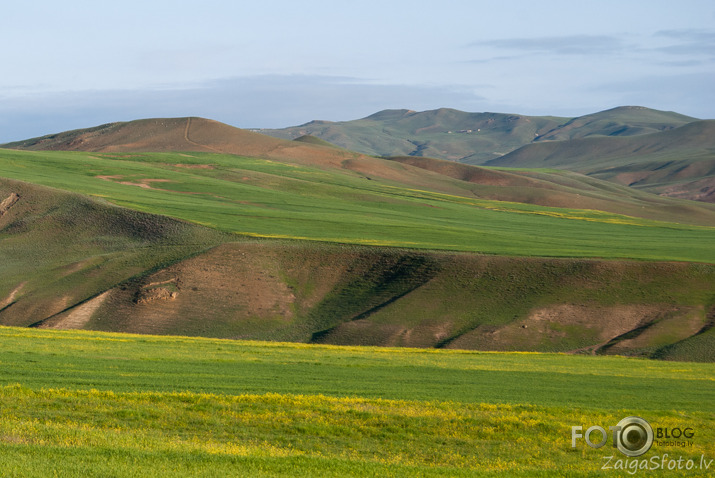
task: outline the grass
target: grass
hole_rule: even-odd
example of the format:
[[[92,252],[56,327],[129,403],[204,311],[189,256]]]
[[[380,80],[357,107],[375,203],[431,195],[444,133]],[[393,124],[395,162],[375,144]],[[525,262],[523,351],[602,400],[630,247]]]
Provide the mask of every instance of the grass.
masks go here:
[[[331,242],[466,251],[494,254],[552,257],[589,257],[714,262],[713,228],[667,223],[596,211],[541,207],[526,204],[484,200],[404,187],[398,183],[381,180],[368,181],[361,175],[227,155],[201,154],[184,155],[167,153],[108,155],[60,152],[24,152],[4,150],[0,153],[0,175],[7,177],[104,198],[116,204],[141,211],[166,215],[233,233],[259,237],[302,239]],[[180,164],[210,165],[211,169],[176,167]],[[148,181],[162,178],[163,182]]]
[[[0,197],[14,191],[22,198],[2,219],[0,258],[0,321],[1,325],[91,329],[103,331],[342,344],[561,352],[598,346],[630,329],[611,331],[613,324],[631,324],[634,333],[609,344],[610,353],[690,360],[713,361],[710,332],[688,341],[691,336],[707,329],[715,267],[709,264],[500,257],[465,253],[337,244],[314,241],[269,240],[244,237],[115,206],[98,199],[10,180],[1,180]],[[640,314],[641,321],[632,322],[634,312]],[[565,316],[559,304],[571,307]]]
[[[226,240],[219,232],[190,224],[114,206],[103,201],[80,195],[39,187],[25,183],[3,180],[0,184],[0,197],[11,190],[21,197],[4,219],[0,232],[0,308],[4,325],[26,326],[59,312],[68,307],[102,292],[132,277],[156,269],[201,252]]]
[[[643,416],[655,427],[692,427],[696,432],[693,446],[685,449],[656,445],[645,457],[667,453],[694,459],[714,454],[715,370],[713,364],[672,363],[610,357],[327,346],[7,328],[0,328],[0,363],[0,461],[5,476],[174,476],[179,473],[195,476],[245,475],[268,476],[481,476],[506,472],[537,476],[596,475],[610,451],[570,446],[571,425],[613,424],[629,414]]]

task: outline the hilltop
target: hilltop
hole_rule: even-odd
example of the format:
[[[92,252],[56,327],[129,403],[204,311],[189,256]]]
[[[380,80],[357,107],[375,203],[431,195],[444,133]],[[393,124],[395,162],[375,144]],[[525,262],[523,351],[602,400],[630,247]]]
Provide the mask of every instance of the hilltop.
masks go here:
[[[472,164],[480,164],[499,157],[527,144],[540,141],[573,139],[591,136],[629,136],[657,132],[675,128],[697,120],[688,116],[640,107],[620,107],[576,118],[495,113],[470,113],[447,108],[418,112],[410,110],[385,110],[361,119],[341,122],[314,121],[298,126],[281,129],[263,129],[255,131],[280,138],[293,139],[305,135],[311,135],[350,150],[377,156],[408,156],[431,157]]]
[[[208,119],[192,117],[182,118],[160,118],[111,123],[91,128],[81,129],[0,145],[1,147],[34,151],[52,151],[119,152],[171,152],[175,151],[220,153],[265,158],[275,158],[299,162],[309,160],[313,163],[325,162],[334,165],[339,162],[359,155],[307,141],[286,141],[255,133]]]

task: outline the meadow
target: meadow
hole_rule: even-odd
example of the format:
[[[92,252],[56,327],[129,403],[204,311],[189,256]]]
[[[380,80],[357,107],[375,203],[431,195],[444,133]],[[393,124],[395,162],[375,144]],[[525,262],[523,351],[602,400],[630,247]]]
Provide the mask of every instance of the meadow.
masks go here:
[[[192,153],[101,154],[68,152],[34,152],[2,150],[0,154],[0,176],[11,178],[103,198],[115,204],[136,210],[168,216],[245,236],[311,240],[328,242],[476,252],[488,254],[551,257],[628,258],[632,259],[715,262],[712,238],[715,228],[651,220],[598,211],[548,207],[483,199],[409,187],[396,181],[381,179],[367,180],[364,174],[231,155]]]
[[[655,427],[693,428],[692,446],[683,448],[656,444],[643,458],[667,455],[700,462],[700,457],[715,458],[715,368],[713,364],[660,362],[628,358],[528,353],[494,353],[430,349],[346,347],[71,331],[53,331],[0,327],[0,464],[3,476],[409,476],[494,476],[506,472],[528,476],[603,476],[604,457],[618,453],[611,449],[592,449],[583,444],[571,448],[571,426],[611,425],[630,415],[642,416]]]

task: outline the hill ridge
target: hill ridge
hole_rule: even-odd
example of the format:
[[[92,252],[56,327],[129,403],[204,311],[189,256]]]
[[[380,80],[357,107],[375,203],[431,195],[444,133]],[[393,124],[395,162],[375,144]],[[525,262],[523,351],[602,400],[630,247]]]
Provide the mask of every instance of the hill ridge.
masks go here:
[[[512,113],[482,112],[467,112],[451,108],[441,108],[417,112],[405,109],[386,109],[357,120],[335,122],[316,120],[299,126],[280,129],[267,129],[255,130],[262,133],[290,140],[307,134],[315,136],[344,148],[370,155],[383,156],[426,156],[475,164],[480,164],[508,153],[532,142],[595,135],[631,135],[644,134],[684,125],[698,119],[672,112],[662,111],[640,106],[622,106],[577,117],[534,116]]]
[[[530,144],[494,160],[488,161],[486,166],[513,167],[547,167],[576,171],[598,178],[664,195],[715,203],[715,120],[697,120],[677,128],[645,135],[613,137],[592,137],[578,138],[567,141],[547,141]]]

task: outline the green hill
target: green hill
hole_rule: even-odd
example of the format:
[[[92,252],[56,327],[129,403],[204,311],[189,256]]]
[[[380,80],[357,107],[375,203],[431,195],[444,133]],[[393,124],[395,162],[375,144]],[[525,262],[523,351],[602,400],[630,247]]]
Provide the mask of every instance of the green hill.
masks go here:
[[[532,141],[536,136],[546,133],[567,120],[566,118],[540,117],[494,113],[468,113],[452,109],[443,108],[437,110],[418,112],[407,110],[386,110],[359,120],[340,122],[315,121],[300,126],[278,130],[259,130],[259,132],[290,140],[305,135],[312,135],[347,149],[375,156],[400,156],[404,155],[433,157],[477,164],[502,155]]]
[[[683,115],[640,107],[620,107],[598,113],[576,118],[568,118],[492,113],[471,113],[445,108],[421,112],[406,110],[385,110],[359,120],[337,122],[315,121],[299,126],[275,130],[257,130],[262,133],[286,139],[292,139],[305,135],[311,135],[348,149],[375,156],[408,156],[431,157],[473,164],[480,164],[508,153],[520,147],[537,141],[570,139],[595,135],[616,136],[640,135],[675,128],[697,120]]]
[[[715,120],[693,122],[676,129],[640,136],[611,138],[593,137],[563,141],[531,144],[500,158],[486,163],[492,166],[554,168],[564,169],[581,172],[590,176],[615,182],[654,193],[715,203]]]
[[[454,250],[494,254],[552,257],[587,257],[714,262],[711,239],[714,211],[708,205],[688,211],[691,202],[672,200],[649,208],[653,215],[683,213],[683,221],[677,223],[586,209],[563,208],[479,198],[470,188],[478,192],[481,186],[394,161],[371,158],[341,164],[340,168],[306,166],[289,162],[207,153],[124,153],[36,152],[1,150],[0,167],[3,176],[103,198],[121,206],[201,224],[229,233],[252,236],[444,250]],[[704,226],[686,224],[686,212],[697,213]],[[591,186],[592,193],[608,197],[608,191]],[[648,202],[627,197],[645,210]]]
[[[301,180],[315,172],[326,174],[342,187],[364,189],[377,184],[409,188],[465,197],[523,203],[552,207],[598,210],[649,219],[704,225],[715,225],[714,208],[685,201],[664,199],[575,174],[555,170],[523,171],[496,171],[427,158],[397,157],[388,161],[337,148],[315,137],[305,137],[298,141],[286,141],[232,127],[218,122],[197,118],[165,118],[118,123],[31,139],[5,145],[17,149],[39,151],[79,151],[113,153],[150,151],[155,152],[182,152],[223,153],[269,159],[292,167],[288,168],[273,167],[264,171],[270,174],[277,170],[282,172],[272,179],[280,182]],[[246,166],[231,156],[221,159],[219,164],[200,164],[200,156],[186,159],[167,158],[168,164],[178,164],[176,174],[180,171],[193,174],[216,175],[210,171],[230,169],[235,162],[239,170]],[[74,179],[69,178],[66,182],[44,182],[48,186],[68,187]],[[50,167],[48,162],[35,157],[37,167]],[[284,174],[292,169],[301,172],[290,179]],[[82,168],[75,168],[70,161],[65,166],[80,174]],[[31,174],[11,177],[32,180]],[[121,165],[117,158],[104,164]],[[135,160],[123,164],[137,166],[139,162]],[[253,161],[252,170],[260,163]],[[153,179],[151,173],[143,178]],[[402,115],[398,112],[391,112],[398,117]],[[161,179],[164,170],[156,177]],[[323,184],[316,191],[328,186]]]
[[[103,200],[6,179],[0,179],[0,197],[4,198],[14,195],[19,199],[0,214],[0,323],[7,325],[27,325],[62,312],[131,278],[200,252],[225,240],[218,232],[191,224],[115,206]]]
[[[536,141],[560,141],[593,136],[634,136],[659,132],[677,128],[698,119],[676,113],[662,111],[636,106],[623,106],[608,110],[575,118],[536,138]]]
[[[79,192],[101,200],[4,179],[0,190],[5,208],[1,221],[0,323],[8,325],[314,342],[510,350],[587,351],[710,360],[712,285],[715,281],[713,264],[712,227],[688,226],[591,211],[507,203],[414,189],[343,172],[312,169],[274,161],[205,153],[135,153],[26,152],[0,151],[0,168],[4,174]],[[592,260],[588,257],[639,258],[657,262]],[[305,241],[255,241],[255,237],[309,239]],[[448,251],[458,250],[515,256],[503,258]],[[547,259],[538,256],[581,257],[577,259]],[[111,205],[105,201],[145,212],[139,213]]]
[[[497,170],[420,157],[375,158],[319,144],[279,140],[195,117],[122,123],[32,140],[14,146],[38,151],[0,150],[0,192],[0,324],[327,343],[632,354],[666,358],[711,360],[715,208],[710,204],[660,197],[567,171],[547,170]],[[249,150],[254,157],[230,154]]]
[[[465,163],[515,167],[568,169],[667,196],[710,202],[715,201],[715,181],[712,176],[714,165],[711,127],[695,118],[675,113],[634,106],[625,106],[575,118],[536,117],[490,113],[469,113],[448,109],[417,112],[406,110],[386,110],[359,120],[340,122],[316,121],[295,127],[278,130],[259,130],[264,133],[290,139],[302,135],[311,135],[352,150],[378,156],[432,157]]]

